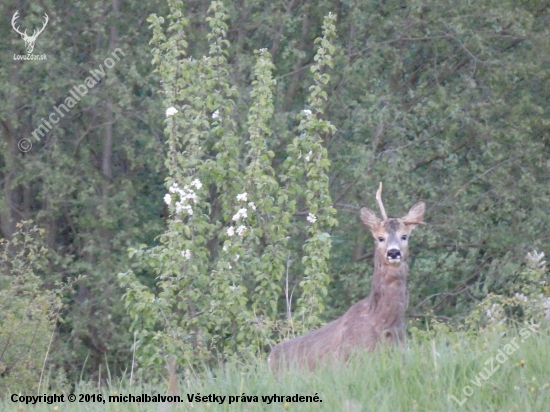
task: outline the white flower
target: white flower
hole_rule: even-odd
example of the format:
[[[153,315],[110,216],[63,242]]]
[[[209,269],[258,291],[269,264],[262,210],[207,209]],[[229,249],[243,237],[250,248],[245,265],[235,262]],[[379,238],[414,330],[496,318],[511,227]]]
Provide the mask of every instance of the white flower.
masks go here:
[[[188,260],[191,258],[191,251],[189,250],[185,250],[181,252],[182,257],[183,257]]]
[[[196,189],[200,189],[202,188],[202,184],[198,179],[194,179],[196,180],[192,181],[190,185],[196,187]]]
[[[310,212],[307,218],[308,221],[312,223],[315,223],[317,219],[315,215],[311,213]]]
[[[245,191],[244,193],[237,195],[237,200],[240,201],[247,201],[247,194]]]
[[[168,205],[172,204],[171,203],[172,198],[170,194],[166,193],[168,194],[165,194],[164,198],[164,202]]]
[[[247,227],[242,225],[238,227],[237,230],[236,229],[238,235],[242,237],[246,229],[246,228]]]
[[[237,212],[238,213],[234,215],[232,219],[234,221],[238,221],[242,216],[242,218],[246,218],[247,216],[247,210],[243,208],[242,208]]]
[[[237,286],[233,284],[232,286],[229,286],[229,289],[234,292],[236,292],[238,290],[238,286]]]
[[[234,260],[235,262],[239,262],[238,261],[240,257],[238,254],[236,254]]]
[[[193,210],[191,206],[187,204],[183,204],[180,200],[178,203],[177,201],[175,205],[176,207],[176,213],[179,214],[183,212],[185,210],[189,215],[193,215]]]
[[[212,114],[212,118],[215,119],[220,119],[221,121],[221,117],[219,113],[219,110],[217,110]]]
[[[235,232],[234,231],[234,227],[232,226],[228,228],[227,230],[227,234],[230,238],[231,237],[233,236]]]
[[[189,199],[196,203],[198,199],[198,198],[195,192],[192,190],[185,194],[183,198],[185,199]]]
[[[527,261],[529,266],[533,268],[544,268],[546,261],[543,260],[545,256],[544,252],[538,253],[535,249],[534,251],[527,254]]]
[[[307,109],[303,110],[302,109],[302,114],[306,116],[311,116],[312,114],[311,110]]]
[[[515,293],[515,295],[516,299],[521,300],[524,302],[527,302],[528,299],[527,298],[523,293]]]
[[[305,160],[309,162],[310,158],[312,154],[312,151],[309,151],[308,155],[306,155]]]
[[[232,269],[232,266],[229,262],[228,264],[228,268],[231,269]]]
[[[255,206],[254,202],[249,202],[248,205],[254,212],[256,210],[256,206]]]
[[[185,210],[189,215],[193,215],[193,209],[188,203],[190,200],[197,204],[198,198],[194,190],[189,187],[192,185],[198,188],[203,187],[199,180],[195,180],[189,185],[185,185],[182,190],[179,186],[175,181],[169,188],[169,192],[177,195],[179,199],[175,204],[177,215]],[[171,198],[170,194],[166,194],[164,199],[167,204],[171,204]]]
[[[175,107],[171,107],[166,110],[166,117],[169,117],[174,115],[179,112],[178,111]]]
[[[224,252],[227,252],[228,250],[228,249],[227,245],[224,245],[222,249],[223,249]]]

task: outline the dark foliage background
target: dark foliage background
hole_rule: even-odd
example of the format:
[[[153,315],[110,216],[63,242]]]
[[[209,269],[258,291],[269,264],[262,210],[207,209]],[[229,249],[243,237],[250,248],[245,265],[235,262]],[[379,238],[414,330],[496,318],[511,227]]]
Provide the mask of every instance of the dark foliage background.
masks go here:
[[[550,11],[548,1],[379,1],[241,0],[227,3],[230,77],[240,92],[234,113],[236,121],[246,118],[255,49],[266,48],[272,55],[276,85],[271,147],[275,154],[274,165],[283,164],[285,147],[296,131],[296,113],[304,109],[315,51],[314,39],[320,36],[323,17],[330,11],[338,16],[335,65],[331,73],[325,114],[338,130],[324,141],[331,161],[330,188],[340,225],[331,229],[330,285],[323,317],[331,319],[368,294],[371,270],[371,236],[359,225],[358,210],[363,205],[375,208],[374,193],[379,181],[384,181],[386,205],[390,215],[402,215],[419,198],[427,203],[427,227],[417,230],[412,241],[409,314],[415,319],[433,315],[462,319],[487,293],[498,292],[516,280],[525,255],[530,249],[548,250],[550,243],[548,219],[550,199],[550,120],[548,110],[550,94]],[[103,367],[116,377],[131,365],[132,337],[117,274],[132,267],[144,283],[154,284],[154,275],[128,257],[127,248],[143,243],[152,246],[165,227],[167,212],[163,204],[166,148],[163,127],[165,112],[158,75],[153,72],[148,15],[167,15],[165,2],[112,1],[44,1],[37,2],[17,1],[0,3],[0,191],[0,237],[11,240],[18,222],[31,219],[45,230],[44,246],[53,252],[41,273],[43,289],[82,275],[64,294],[64,306],[49,361],[72,377],[97,377]],[[117,47],[126,55],[39,143],[30,134],[50,112]],[[206,14],[210,1],[185,1],[189,54],[198,57],[208,53]],[[39,27],[43,13],[49,14],[49,25],[37,39],[34,54],[47,54],[47,61],[17,61],[12,55],[24,53],[23,42],[10,25],[14,11],[20,10],[22,29]],[[24,154],[17,147],[21,138],[30,138],[34,147]],[[300,251],[303,242],[298,232],[291,241],[294,248]],[[292,271],[290,282],[296,285],[301,273]]]

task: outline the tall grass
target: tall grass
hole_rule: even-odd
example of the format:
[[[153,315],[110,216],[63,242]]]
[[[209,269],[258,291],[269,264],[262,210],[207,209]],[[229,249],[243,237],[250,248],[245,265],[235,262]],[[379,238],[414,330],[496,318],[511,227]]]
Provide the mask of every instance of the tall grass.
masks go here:
[[[187,372],[180,382],[182,402],[171,410],[184,411],[337,411],[348,412],[371,411],[383,412],[422,411],[550,411],[550,338],[547,330],[541,330],[526,339],[516,331],[500,332],[487,332],[474,336],[448,334],[420,342],[411,341],[406,349],[381,350],[375,353],[360,353],[344,365],[325,365],[313,372],[288,371],[274,377],[262,360],[227,364],[222,368],[208,369],[200,373]],[[0,404],[1,411],[159,411],[162,405],[154,403],[69,403],[29,406],[14,403],[5,398]],[[113,394],[167,394],[165,385],[155,387],[145,384],[135,384],[130,387],[126,379],[119,382],[112,382],[101,390],[104,399]],[[262,396],[275,394],[283,396],[304,395],[318,395],[322,402],[316,403],[282,402],[262,403]],[[188,402],[187,394],[227,396],[223,404],[211,402]],[[80,384],[77,393],[98,393],[95,384]],[[260,402],[241,402],[242,393],[248,396],[257,396]],[[506,348],[515,350],[506,357],[499,356],[500,364],[494,357]],[[239,397],[239,401],[228,404],[229,396]],[[510,346],[513,338],[518,347]],[[486,379],[492,369],[497,369]]]

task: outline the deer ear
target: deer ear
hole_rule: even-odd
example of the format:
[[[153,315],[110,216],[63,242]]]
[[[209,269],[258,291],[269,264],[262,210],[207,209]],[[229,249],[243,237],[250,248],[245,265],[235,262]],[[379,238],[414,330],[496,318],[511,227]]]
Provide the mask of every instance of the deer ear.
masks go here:
[[[425,203],[421,201],[413,205],[407,214],[402,219],[405,223],[411,225],[411,228],[414,228],[418,224],[426,224],[422,220],[425,210]]]
[[[373,211],[365,207],[363,207],[360,212],[360,216],[363,223],[372,231],[373,231],[377,228],[381,221],[376,215]]]

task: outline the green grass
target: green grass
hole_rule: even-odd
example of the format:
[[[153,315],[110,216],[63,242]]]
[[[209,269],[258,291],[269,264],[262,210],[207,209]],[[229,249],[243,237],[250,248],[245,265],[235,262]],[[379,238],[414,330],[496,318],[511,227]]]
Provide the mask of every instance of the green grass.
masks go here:
[[[275,376],[270,373],[263,361],[241,364],[234,363],[220,369],[206,371],[199,376],[190,376],[179,382],[183,402],[171,410],[188,411],[335,411],[349,412],[370,411],[385,412],[422,411],[550,411],[550,337],[547,331],[540,331],[525,339],[514,331],[506,333],[484,333],[479,336],[467,338],[463,335],[451,334],[431,341],[410,342],[407,349],[360,354],[343,366],[325,365],[313,373],[288,372]],[[83,403],[27,406],[13,403],[6,398],[0,405],[0,411],[159,411],[160,404],[116,403],[106,404]],[[126,381],[104,389],[101,394],[106,398],[111,394],[167,393],[164,387],[153,388],[147,385],[128,386]],[[319,395],[322,403],[263,403],[261,395]],[[489,371],[491,364],[483,364],[506,348],[514,350],[502,364],[494,360],[494,366],[500,366],[486,381],[478,375],[486,366]],[[187,402],[187,394],[207,395],[212,394],[227,396],[223,404]],[[243,393],[260,398],[258,402],[228,404],[228,396],[239,396]],[[90,386],[81,385],[80,393],[98,393]],[[473,390],[467,398],[462,391],[467,385]],[[461,406],[452,399],[451,395],[464,402]],[[518,347],[508,346],[514,337]],[[480,386],[476,386],[476,375]]]

